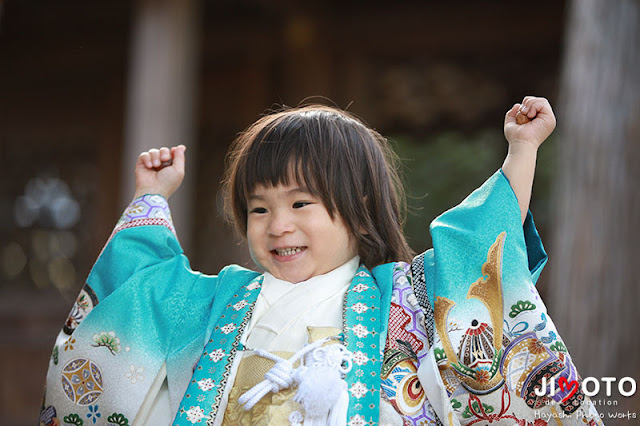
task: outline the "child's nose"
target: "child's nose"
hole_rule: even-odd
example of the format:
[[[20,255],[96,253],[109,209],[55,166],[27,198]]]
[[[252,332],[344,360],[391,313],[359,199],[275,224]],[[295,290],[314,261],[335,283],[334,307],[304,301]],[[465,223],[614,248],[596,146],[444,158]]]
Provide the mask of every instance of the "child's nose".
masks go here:
[[[284,234],[292,232],[295,228],[291,215],[290,215],[285,212],[274,212],[274,213],[269,224],[269,231],[270,235],[275,236],[280,236]]]

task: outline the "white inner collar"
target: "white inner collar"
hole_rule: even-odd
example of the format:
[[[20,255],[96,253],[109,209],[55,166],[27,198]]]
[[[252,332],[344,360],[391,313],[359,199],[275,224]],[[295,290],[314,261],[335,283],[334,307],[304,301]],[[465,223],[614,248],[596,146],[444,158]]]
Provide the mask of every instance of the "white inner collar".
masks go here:
[[[264,272],[264,278],[262,286],[261,294],[270,305],[274,303],[283,296],[295,289],[305,287],[308,291],[312,288],[315,290],[321,288],[323,292],[332,293],[350,284],[360,265],[360,257],[356,256],[334,270],[325,274],[314,276],[307,280],[295,284],[284,280],[279,279],[268,272]]]

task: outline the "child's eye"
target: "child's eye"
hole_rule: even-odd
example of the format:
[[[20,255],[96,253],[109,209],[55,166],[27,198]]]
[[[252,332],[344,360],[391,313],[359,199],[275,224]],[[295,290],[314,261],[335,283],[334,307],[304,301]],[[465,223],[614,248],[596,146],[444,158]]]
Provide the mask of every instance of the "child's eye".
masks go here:
[[[267,213],[267,212],[266,208],[261,207],[257,207],[250,210],[250,213],[254,213],[261,214]]]
[[[304,207],[304,206],[312,204],[311,202],[296,202],[293,204],[293,208],[296,209]]]

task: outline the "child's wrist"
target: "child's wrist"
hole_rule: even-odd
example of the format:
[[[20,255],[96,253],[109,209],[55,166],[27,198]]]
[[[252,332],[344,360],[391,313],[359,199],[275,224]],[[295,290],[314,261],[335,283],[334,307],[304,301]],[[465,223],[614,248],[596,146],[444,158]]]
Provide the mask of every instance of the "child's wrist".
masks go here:
[[[512,141],[509,141],[509,146],[508,151],[509,155],[515,155],[519,156],[522,155],[533,156],[537,156],[537,152],[541,144],[534,141],[526,140],[516,140]]]

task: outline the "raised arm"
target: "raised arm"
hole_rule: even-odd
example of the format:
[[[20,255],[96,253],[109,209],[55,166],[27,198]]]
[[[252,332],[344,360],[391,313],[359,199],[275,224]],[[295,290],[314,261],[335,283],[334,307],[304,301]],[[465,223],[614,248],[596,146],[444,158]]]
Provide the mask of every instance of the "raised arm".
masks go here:
[[[521,212],[521,217],[523,224],[528,212],[535,170],[538,147],[544,142],[554,129],[556,124],[555,116],[547,99],[538,97],[526,96],[521,104],[516,104],[506,113],[504,125],[504,132],[509,145],[508,154],[503,164],[502,169],[516,195]],[[516,119],[518,114],[525,116],[528,120]],[[525,121],[522,125],[517,123]]]
[[[97,399],[103,418],[137,422],[141,407],[147,398],[153,401],[166,375],[171,398],[180,397],[184,392],[208,335],[207,329],[214,299],[218,293],[219,278],[227,272],[212,277],[192,271],[173,230],[167,200],[180,185],[184,172],[184,146],[151,150],[140,155],[136,167],[136,196],[125,211],[100,255],[56,340],[50,363],[40,424],[54,424],[48,421],[55,417],[69,424],[80,424],[91,403],[98,411]],[[236,267],[227,269],[235,277],[248,282],[255,277],[254,273]]]

